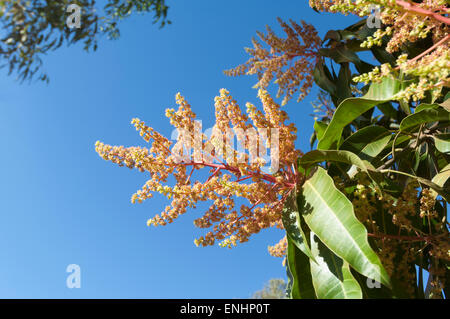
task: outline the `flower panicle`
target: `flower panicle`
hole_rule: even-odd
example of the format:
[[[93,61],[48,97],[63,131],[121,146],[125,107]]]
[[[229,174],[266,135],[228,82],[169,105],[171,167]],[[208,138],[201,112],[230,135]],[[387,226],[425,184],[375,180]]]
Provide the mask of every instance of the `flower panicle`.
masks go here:
[[[146,222],[150,226],[163,226],[171,223],[190,208],[195,208],[200,202],[209,202],[210,206],[203,215],[193,222],[196,227],[210,229],[205,235],[195,240],[197,246],[208,246],[218,242],[221,247],[231,247],[249,240],[250,236],[270,227],[282,228],[281,211],[284,196],[292,190],[300,177],[292,168],[301,152],[295,149],[296,129],[293,124],[288,124],[288,116],[263,88],[259,90],[258,95],[262,105],[260,109],[251,104],[247,104],[246,112],[242,111],[238,104],[226,89],[221,89],[219,94],[215,99],[215,108],[216,122],[210,136],[200,133],[196,124],[196,117],[187,101],[180,94],[176,95],[177,110],[168,108],[165,112],[171,124],[178,130],[186,133],[178,135],[174,143],[139,119],[133,119],[132,124],[150,147],[136,147],[110,146],[98,141],[95,146],[97,152],[103,159],[148,173],[150,177],[141,189],[131,196],[132,203],[141,203],[159,193],[171,201],[162,212],[154,216]],[[263,169],[267,162],[267,156],[260,151],[275,142],[279,143],[276,151],[271,153],[282,159],[277,171],[269,173]],[[222,133],[228,130],[236,131],[236,138],[243,148],[237,151],[228,143],[232,137]],[[247,132],[265,133],[264,139],[255,139]],[[196,179],[205,175],[195,173],[209,169],[209,177],[200,181]],[[277,129],[277,138],[267,134],[268,129]],[[257,150],[255,161],[250,161],[250,150]],[[242,198],[249,203],[236,206],[237,198]],[[199,142],[200,150],[194,150],[196,138]],[[178,153],[182,153],[182,162]]]
[[[250,75],[256,74],[258,77],[258,81],[254,87],[258,89],[266,89],[272,80],[279,86],[277,97],[283,96],[282,105],[286,104],[299,90],[297,102],[301,100],[308,94],[313,83],[313,70],[318,58],[318,51],[321,41],[314,27],[303,21],[299,24],[291,20],[289,24],[278,18],[278,21],[287,36],[286,38],[279,38],[272,29],[267,26],[265,34],[261,32],[257,32],[260,39],[265,45],[263,45],[255,39],[252,40],[253,48],[247,48],[246,51],[251,57],[247,62],[224,72],[230,76],[235,76],[247,74]]]

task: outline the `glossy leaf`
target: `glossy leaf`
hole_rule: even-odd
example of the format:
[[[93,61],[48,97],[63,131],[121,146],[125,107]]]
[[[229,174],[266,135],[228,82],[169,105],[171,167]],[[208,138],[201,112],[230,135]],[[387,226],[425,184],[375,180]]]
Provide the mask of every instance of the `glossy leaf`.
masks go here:
[[[442,121],[450,121],[450,112],[449,112],[442,108],[436,108],[438,109],[430,108],[421,109],[418,113],[417,111],[413,114],[403,119],[400,125],[400,131],[411,131],[418,127],[422,124],[435,122]]]
[[[341,150],[314,150],[307,153],[302,156],[299,162],[305,168],[309,167],[314,164],[319,163],[326,161],[333,162],[339,162],[348,164],[353,165],[357,167],[368,174],[374,181],[379,181],[381,176],[369,162],[365,160],[360,159],[357,155],[349,151]]]
[[[361,159],[369,161],[381,153],[388,144],[391,138],[391,133],[386,128],[379,126],[369,126],[361,129],[356,132],[345,140],[339,149],[344,150],[350,151],[360,157]]]
[[[362,292],[357,280],[353,276],[350,270],[349,264],[337,256],[329,249],[311,232],[311,248],[317,262],[310,260],[310,265],[313,285],[318,299],[362,299]]]
[[[321,62],[320,62],[316,64],[313,74],[314,78],[314,79],[317,85],[324,90],[334,95],[336,92],[336,86],[326,65],[325,65]]]
[[[297,201],[297,197],[295,189],[287,198],[283,209],[282,216],[282,220],[284,228],[288,237],[297,247],[299,249],[306,255],[310,258],[314,259],[309,246],[305,239],[306,237],[303,231],[301,221],[301,217],[298,210]]]
[[[327,128],[322,139],[318,145],[318,149],[325,150],[333,147],[336,148],[337,142],[341,136],[344,128],[358,117],[378,104],[381,104],[393,99],[396,93],[398,93],[402,88],[402,84],[400,81],[390,78],[385,78],[381,83],[374,83],[371,85],[367,94],[360,98],[349,98],[344,100],[337,108],[330,123]]]
[[[442,134],[438,134],[434,136],[433,137],[435,144],[435,145],[438,150],[439,151],[443,153],[450,153],[450,135],[449,133],[446,133]]]
[[[447,165],[447,166],[443,168],[440,172],[433,177],[432,182],[439,186],[444,187],[446,186],[449,181],[450,183],[450,164]]]
[[[413,113],[417,113],[423,110],[428,109],[437,109],[440,107],[436,104],[431,104],[423,103],[419,105],[415,108],[415,112]]]
[[[316,173],[304,183],[302,190],[305,207],[301,210],[306,223],[325,245],[357,271],[367,277],[372,278],[382,283],[387,286],[390,286],[390,280],[385,270],[378,257],[369,245],[367,238],[367,231],[355,216],[352,204],[334,185],[332,178],[328,175],[324,169],[318,167]]]
[[[312,281],[310,265],[310,260],[305,254],[301,252],[293,242],[288,238],[287,259],[287,268],[289,280],[289,290],[288,292],[291,298],[298,299],[315,299],[316,297]]]
[[[322,138],[325,131],[327,127],[327,124],[323,122],[319,121],[315,121],[314,126],[314,130],[316,131],[317,135],[317,139],[320,141]]]
[[[351,62],[356,64],[360,62],[360,60],[358,56],[352,51],[348,49],[345,45],[338,45],[338,46],[331,48],[325,48],[319,49],[319,53],[323,56],[328,57],[334,60],[334,62],[339,63]]]

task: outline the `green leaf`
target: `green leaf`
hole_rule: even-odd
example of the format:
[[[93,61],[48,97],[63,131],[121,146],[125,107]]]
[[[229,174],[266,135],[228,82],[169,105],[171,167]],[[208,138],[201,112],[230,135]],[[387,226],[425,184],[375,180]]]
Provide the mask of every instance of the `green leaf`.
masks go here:
[[[315,121],[314,125],[314,129],[317,133],[317,139],[320,141],[322,138],[325,131],[327,127],[327,124],[325,122],[319,121]]]
[[[352,135],[346,139],[340,147],[340,150],[344,150],[351,151],[359,157],[364,160],[370,161],[382,152],[383,150],[388,144],[391,138],[391,133],[386,128],[379,126],[369,126],[361,129],[357,131]]]
[[[444,102],[447,101],[449,101],[450,103],[450,92],[446,92],[448,93],[444,96],[444,99],[443,97]]]
[[[448,94],[447,92],[446,98],[444,102],[440,104],[439,105],[443,107],[445,109],[450,112],[450,99],[448,98],[447,97],[450,93],[450,91]]]
[[[302,190],[305,206],[302,210],[303,217],[306,223],[309,227],[319,238],[322,242],[338,256],[350,264],[351,267],[365,276],[376,280],[389,287],[390,285],[390,279],[379,259],[368,243],[367,232],[363,224],[359,222],[354,213],[352,203],[335,187],[332,179],[323,168],[319,167],[314,175],[304,183]]]
[[[320,62],[316,64],[313,74],[315,83],[321,88],[326,91],[333,95],[336,93],[336,86],[332,80],[331,75],[326,65],[323,64],[323,62]]]
[[[300,159],[300,165],[306,168],[314,164],[323,162],[325,161],[340,162],[354,165],[360,168],[366,172],[368,171],[368,166],[370,169],[374,169],[371,164],[362,160],[355,154],[349,151],[341,150],[313,150],[303,155]]]
[[[314,150],[307,153],[302,156],[299,162],[304,168],[307,168],[314,164],[319,163],[326,161],[335,162],[339,162],[348,164],[356,166],[369,175],[372,179],[376,181],[380,181],[381,174],[367,161],[361,159],[355,154],[349,151],[341,150]]]
[[[372,83],[368,91],[362,98],[379,102],[380,101],[389,101],[393,99],[395,95],[404,89],[407,84],[406,82],[402,82],[396,79],[389,77],[382,79],[382,81],[378,83]]]
[[[282,222],[285,229],[288,237],[297,247],[299,249],[306,255],[310,258],[314,259],[309,246],[305,239],[306,237],[303,231],[301,221],[301,217],[298,210],[296,188],[292,192],[287,198],[283,209],[282,216]]]
[[[341,136],[344,128],[358,117],[378,104],[382,104],[394,98],[395,94],[399,92],[402,88],[402,83],[399,81],[389,77],[378,83],[374,83],[371,85],[367,94],[360,98],[349,98],[344,100],[337,108],[330,123],[327,128],[322,139],[318,145],[318,149],[326,150],[332,148],[337,142]]]
[[[352,276],[350,269],[349,264],[337,256],[329,249],[311,232],[311,246],[317,262],[310,260],[310,266],[313,285],[318,299],[362,299],[362,292],[357,280]]]
[[[432,182],[441,187],[445,187],[448,181],[449,183],[450,179],[450,164],[449,164],[443,168],[440,172],[433,177]]]
[[[377,171],[377,172],[382,173],[391,173],[403,175],[408,177],[414,179],[421,184],[425,185],[429,187],[434,190],[437,194],[441,195],[445,200],[449,201],[450,199],[450,187],[446,186],[447,185],[441,186],[439,185],[425,178],[424,178],[406,173],[400,170],[382,169]],[[429,158],[429,154],[425,154],[425,156]],[[432,164],[428,164],[429,167]]]
[[[323,56],[331,58],[334,62],[339,63],[351,62],[357,65],[360,61],[359,57],[352,51],[348,49],[345,45],[341,44],[337,46],[332,48],[323,48],[319,49],[319,54]]]
[[[412,131],[417,128],[422,124],[441,121],[450,121],[450,112],[449,112],[442,108],[436,108],[438,109],[430,108],[425,108],[417,112],[404,118],[400,124],[400,131]]]
[[[377,107],[386,117],[394,119],[397,117],[397,110],[388,102],[385,103],[377,105]]]
[[[438,134],[434,136],[433,137],[437,150],[443,153],[450,153],[450,133],[446,133],[442,134]]]
[[[391,65],[395,65],[396,63],[396,57],[389,53],[385,50],[379,47],[375,46],[374,45],[371,49],[371,51],[375,58],[381,63],[390,63]]]
[[[309,258],[297,248],[297,247],[288,237],[287,260],[287,269],[289,280],[289,286],[290,288],[288,292],[290,297],[296,299],[315,299],[316,297],[312,281]]]
[[[350,84],[352,80],[350,68],[349,63],[342,63],[339,72],[337,82],[337,89],[338,97],[342,99],[344,99],[352,97],[352,93],[351,91]]]
[[[428,109],[437,109],[440,107],[436,104],[431,104],[423,103],[419,105],[415,108],[415,113],[417,113],[423,110]]]

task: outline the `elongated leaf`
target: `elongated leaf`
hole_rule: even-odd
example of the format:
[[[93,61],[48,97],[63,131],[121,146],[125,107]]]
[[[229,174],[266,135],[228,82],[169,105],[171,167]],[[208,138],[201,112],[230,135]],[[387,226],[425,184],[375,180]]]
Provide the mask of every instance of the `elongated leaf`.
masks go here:
[[[369,162],[361,160],[357,155],[349,151],[343,150],[313,150],[303,155],[300,160],[300,166],[308,167],[314,164],[326,161],[339,162],[345,163],[357,166],[362,170],[366,172],[370,169],[375,170]]]
[[[322,138],[325,131],[327,127],[327,124],[323,122],[319,121],[315,121],[314,126],[314,130],[316,131],[317,135],[317,139],[320,141]]]
[[[291,298],[296,299],[315,299],[316,297],[313,284],[312,283],[311,271],[310,267],[309,258],[297,248],[297,247],[288,237],[287,262],[287,268],[289,280],[289,286],[290,290],[288,292]]]
[[[331,76],[328,69],[326,65],[325,66],[322,62],[318,62],[320,63],[317,63],[313,72],[314,79],[316,83],[319,87],[333,95],[336,93],[336,86],[334,82],[332,81]]]
[[[420,183],[429,187],[448,201],[450,201],[450,189],[447,185],[441,186],[435,183],[434,182],[424,178],[414,176],[410,177],[413,178],[419,182]]]
[[[396,63],[396,57],[389,53],[385,50],[379,47],[375,46],[374,45],[371,49],[371,51],[376,59],[381,63],[390,63],[391,65],[395,65]]]
[[[426,108],[404,118],[400,124],[400,131],[411,131],[418,127],[422,124],[441,121],[450,121],[450,112],[449,112],[442,108],[435,109],[433,108]]]
[[[397,112],[395,108],[388,102],[385,103],[376,105],[378,106],[377,107],[383,114],[389,118],[391,118],[395,119],[397,116]]]
[[[394,78],[386,77],[380,83],[372,83],[367,93],[362,98],[379,102],[382,101],[389,101],[393,99],[395,95],[404,89],[408,84],[407,82],[402,82]]]
[[[330,123],[327,128],[321,141],[320,140],[317,148],[323,150],[330,149],[339,139],[345,126],[349,124],[361,115],[378,104],[381,104],[393,99],[396,93],[398,93],[402,88],[402,83],[399,81],[389,77],[378,83],[374,83],[371,85],[367,94],[360,98],[349,98],[344,100],[337,108]]]
[[[313,253],[317,262],[310,260],[310,265],[312,281],[318,299],[362,299],[362,291],[357,281],[351,273],[349,264],[337,256],[329,249],[311,232],[311,245]]]
[[[361,129],[356,132],[345,140],[339,149],[344,150],[350,151],[355,154],[362,159],[369,161],[381,153],[388,144],[391,138],[391,133],[386,128],[379,126],[369,126]]]
[[[328,175],[324,169],[319,167],[314,175],[304,183],[302,191],[305,201],[305,206],[302,211],[305,222],[324,244],[345,261],[349,263],[352,268],[365,276],[376,280],[390,287],[390,280],[379,258],[371,248],[367,239],[367,231],[363,225],[355,216],[352,204],[334,185],[332,178]]]
[[[355,154],[349,151],[339,150],[314,150],[309,152],[302,156],[299,162],[302,166],[306,168],[314,164],[319,163],[325,161],[346,163],[357,167],[368,174],[374,181],[381,181],[381,175],[368,161],[362,160]]]
[[[443,99],[443,103],[438,104],[443,107],[445,109],[450,112],[450,92],[446,92],[448,93],[445,95]]]
[[[413,113],[417,113],[423,110],[428,109],[438,109],[439,107],[439,105],[435,104],[431,104],[423,103],[419,105],[415,108],[415,112]]]
[[[295,188],[286,200],[285,205],[283,209],[282,216],[282,221],[288,237],[297,247],[299,249],[310,258],[314,259],[302,228],[301,222],[301,218],[298,210],[297,201],[296,189]]]
[[[350,46],[341,43],[336,46],[328,48],[323,48],[318,51],[323,56],[331,58],[334,62],[339,63],[346,63],[350,62],[354,64],[359,73],[364,73],[368,72],[372,70],[374,66],[361,60],[355,52],[361,50],[360,44],[361,42],[355,39],[355,43],[347,42]],[[336,37],[337,34],[334,34],[335,38],[334,40],[342,35],[342,36],[347,37],[352,37],[355,35],[345,31],[341,31],[341,33]],[[330,40],[333,34],[329,34]]]
[[[328,57],[332,59],[337,63],[340,63],[351,62],[357,65],[360,61],[359,57],[353,51],[348,49],[346,46],[342,44],[332,48],[323,48],[319,49],[319,51],[320,55]]]
[[[450,134],[448,133],[443,133],[445,134],[440,134],[433,136],[436,148],[441,152],[444,153],[450,153]]]
[[[445,187],[448,182],[450,182],[450,164],[449,164],[443,168],[440,172],[433,177],[432,182],[439,186],[444,187]]]
[[[341,63],[341,65],[338,76],[337,83],[337,90],[338,96],[340,99],[344,99],[352,97],[352,94],[350,86],[352,79],[349,63]]]

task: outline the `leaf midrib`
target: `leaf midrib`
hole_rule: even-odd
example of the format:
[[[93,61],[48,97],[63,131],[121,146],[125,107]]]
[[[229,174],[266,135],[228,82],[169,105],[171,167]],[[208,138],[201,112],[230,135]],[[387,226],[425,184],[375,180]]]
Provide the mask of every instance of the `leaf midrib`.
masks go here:
[[[348,238],[349,236],[354,246],[356,246],[357,250],[361,252],[364,257],[370,262],[370,260],[366,254],[359,248],[358,244],[354,239],[349,233],[345,227],[343,227],[342,223],[339,223],[340,226],[339,227],[344,229],[346,234]],[[329,205],[328,204],[328,203],[321,195],[312,184],[308,181],[307,182],[311,188],[326,205],[329,211],[330,210],[332,213],[333,211]],[[341,222],[341,220],[333,213],[332,215],[337,221]],[[325,241],[321,240],[327,245],[327,247],[331,249],[325,242]],[[337,255],[342,258],[344,257]]]

